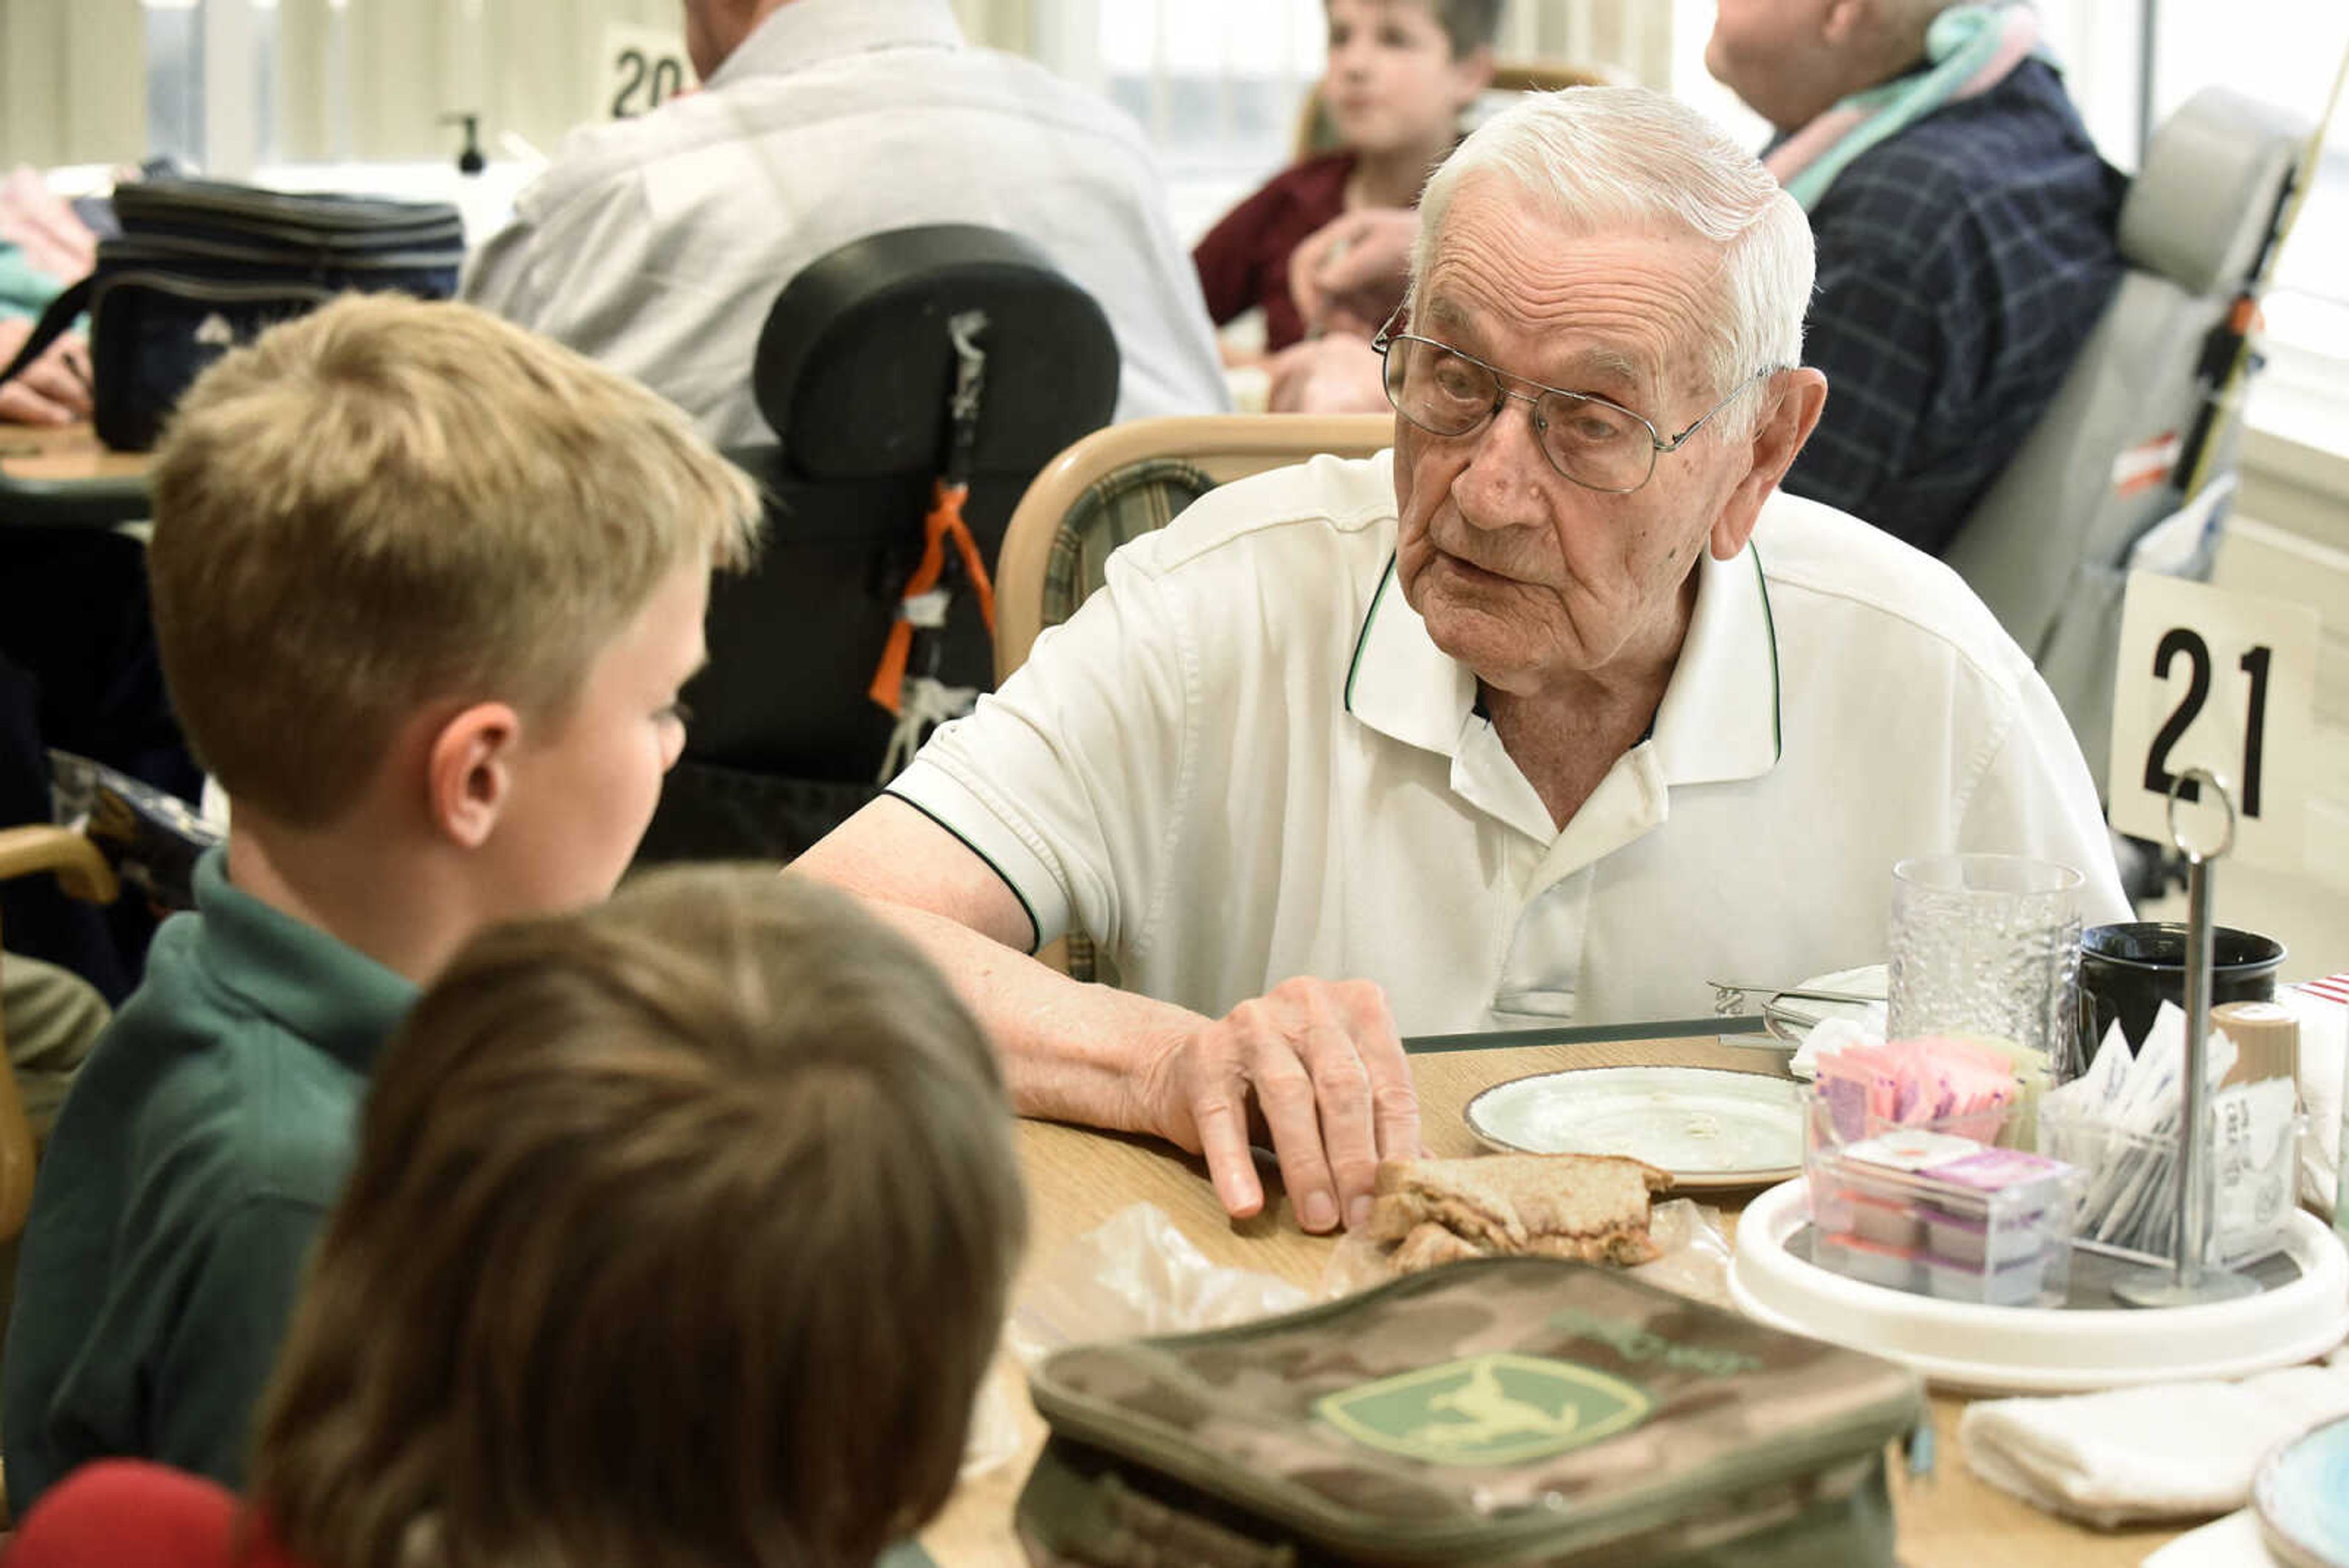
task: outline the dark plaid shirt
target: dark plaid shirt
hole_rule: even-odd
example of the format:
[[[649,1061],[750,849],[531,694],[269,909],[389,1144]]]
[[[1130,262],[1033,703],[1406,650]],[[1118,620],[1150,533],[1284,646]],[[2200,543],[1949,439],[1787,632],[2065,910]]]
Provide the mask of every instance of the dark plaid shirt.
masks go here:
[[[1822,421],[1785,481],[1785,489],[1833,504],[1938,555],[2050,403],[2116,284],[2121,265],[2114,234],[2127,181],[2100,159],[2053,68],[2032,58],[1984,95],[1948,105],[1853,160],[1812,212],[1819,282],[1806,324],[1805,361],[1825,371],[1830,389]]]

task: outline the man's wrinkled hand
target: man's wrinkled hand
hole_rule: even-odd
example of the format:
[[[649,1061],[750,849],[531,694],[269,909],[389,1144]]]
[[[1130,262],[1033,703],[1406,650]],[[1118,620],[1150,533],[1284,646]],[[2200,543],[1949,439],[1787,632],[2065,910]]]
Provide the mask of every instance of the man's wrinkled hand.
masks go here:
[[[69,333],[57,340],[18,377],[0,386],[0,421],[56,426],[88,418],[91,411],[88,348],[82,337]],[[33,324],[28,318],[0,318],[0,368],[5,368],[30,335]]]
[[[1164,1054],[1151,1070],[1148,1090],[1158,1126],[1173,1143],[1205,1156],[1218,1198],[1236,1219],[1259,1212],[1265,1199],[1251,1154],[1251,1112],[1266,1127],[1293,1208],[1303,1229],[1317,1232],[1361,1223],[1368,1214],[1380,1158],[1414,1157],[1421,1152],[1419,1114],[1411,1072],[1383,993],[1372,982],[1293,979],[1191,1034]]]
[[[1406,288],[1410,254],[1419,229],[1416,212],[1404,209],[1364,208],[1341,214],[1301,242],[1291,254],[1288,279],[1292,299],[1309,333],[1345,332],[1369,337],[1400,306]]]

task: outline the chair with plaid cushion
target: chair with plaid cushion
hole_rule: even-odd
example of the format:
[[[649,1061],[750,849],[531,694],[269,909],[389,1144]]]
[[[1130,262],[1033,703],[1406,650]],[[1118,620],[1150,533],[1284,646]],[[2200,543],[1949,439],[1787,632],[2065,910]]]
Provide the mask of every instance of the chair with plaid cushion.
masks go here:
[[[1368,456],[1392,444],[1392,416],[1218,415],[1134,421],[1097,431],[1071,446],[1044,468],[1021,498],[1005,532],[997,576],[996,673],[999,685],[1025,661],[1039,635],[1066,620],[1102,583],[1107,559],[1120,545],[1166,524],[1192,503],[1220,483],[1326,453],[1345,457]],[[1107,980],[1089,937],[1071,932],[1063,952],[1041,955],[1081,981]]]

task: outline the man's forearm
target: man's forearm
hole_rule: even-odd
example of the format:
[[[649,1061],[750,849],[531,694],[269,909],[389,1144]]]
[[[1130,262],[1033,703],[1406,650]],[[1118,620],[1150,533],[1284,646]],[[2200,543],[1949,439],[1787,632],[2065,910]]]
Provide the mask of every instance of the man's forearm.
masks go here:
[[[1187,1010],[1105,985],[1081,983],[946,916],[864,893],[859,896],[865,907],[912,940],[947,977],[997,1044],[1015,1106],[1021,1115],[1164,1137],[1164,1095],[1154,1093],[1157,1064],[1206,1021]]]

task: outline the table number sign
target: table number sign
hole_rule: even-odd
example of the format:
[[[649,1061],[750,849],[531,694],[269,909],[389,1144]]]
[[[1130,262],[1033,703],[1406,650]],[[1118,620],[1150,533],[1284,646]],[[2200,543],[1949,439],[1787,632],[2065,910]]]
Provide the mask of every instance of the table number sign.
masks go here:
[[[2111,824],[2116,830],[2166,845],[2170,841],[2168,799],[2173,783],[2189,768],[2201,767],[2227,782],[2237,811],[2232,859],[2297,871],[2305,862],[2305,805],[2308,794],[2319,618],[2313,607],[2237,593],[2158,574],[2136,573],[2128,580],[2118,655],[2109,779]],[[2215,814],[2180,811],[2180,826],[2219,823]],[[2178,791],[2181,801],[2205,805],[2189,780]]]
[[[679,32],[625,23],[606,25],[595,79],[600,96],[595,110],[596,118],[626,119],[647,113],[696,83]]]

